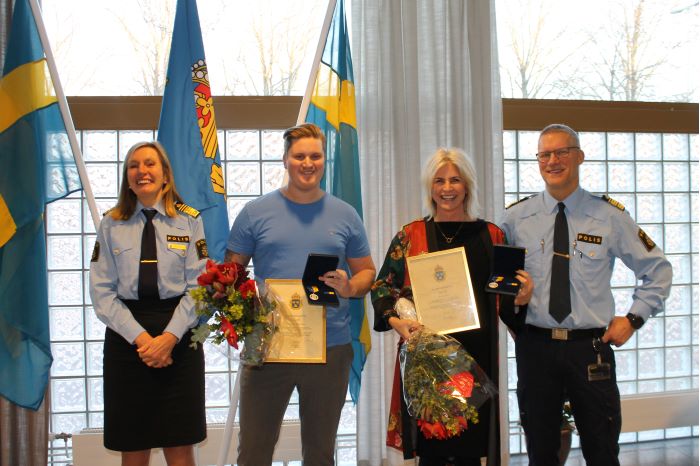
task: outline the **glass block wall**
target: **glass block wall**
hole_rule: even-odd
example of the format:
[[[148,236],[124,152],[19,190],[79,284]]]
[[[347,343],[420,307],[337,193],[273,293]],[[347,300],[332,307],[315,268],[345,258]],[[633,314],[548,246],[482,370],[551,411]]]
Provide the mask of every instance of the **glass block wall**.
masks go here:
[[[581,186],[593,193],[605,194],[622,203],[644,230],[665,252],[673,267],[673,286],[664,312],[651,319],[624,345],[616,350],[617,376],[621,395],[626,395],[698,388],[698,182],[698,158],[700,151],[699,135],[646,133],[591,133],[580,133],[581,145],[586,158],[581,168]],[[535,156],[539,132],[519,131],[504,131],[504,188],[506,205],[529,194],[541,191],[544,187]],[[525,442],[519,424],[518,406],[515,392],[517,377],[513,342],[509,337],[508,354],[508,373],[510,450],[512,454],[525,452]],[[612,280],[617,315],[625,315],[630,307],[635,281],[634,274],[617,260]],[[621,434],[621,443],[697,435],[697,428],[678,428],[653,431]],[[578,446],[578,438],[574,437],[574,447]]]
[[[581,169],[583,187],[597,193],[606,193],[624,204],[634,218],[666,253],[674,268],[674,285],[664,313],[651,320],[624,346],[616,351],[620,389],[623,394],[646,393],[698,387],[698,375],[698,136],[678,134],[581,133],[581,142],[587,158]],[[95,231],[82,192],[50,204],[47,211],[49,290],[51,335],[54,358],[50,389],[52,408],[50,429],[52,433],[71,432],[102,426],[102,344],[105,326],[94,317],[88,293],[88,271]],[[252,131],[220,130],[219,140],[228,196],[229,219],[233,220],[247,201],[277,188],[283,179],[281,131]],[[82,131],[79,136],[87,169],[100,214],[116,203],[124,156],[133,143],[154,138],[153,131]],[[534,156],[538,132],[506,131],[504,135],[505,204],[544,188]],[[230,394],[237,370],[236,356],[221,347],[205,346],[207,422],[222,423],[226,419]],[[337,444],[338,465],[356,464],[356,412],[348,396],[342,415]],[[518,425],[514,349],[509,341],[509,382],[511,453],[523,452],[525,443]],[[627,312],[635,277],[619,261],[613,278],[618,315]],[[623,442],[691,435],[690,429],[682,428],[622,435]],[[51,464],[69,463],[69,453],[62,439],[52,443]],[[285,418],[298,418],[297,398],[293,395]]]
[[[103,426],[102,365],[102,351],[105,327],[94,315],[89,296],[89,261],[95,238],[95,231],[83,193],[76,193],[70,197],[50,204],[47,211],[49,296],[51,341],[54,359],[50,385],[51,411],[50,432],[54,434],[75,432],[85,428],[99,428]],[[284,175],[282,160],[282,131],[272,130],[251,131],[221,130],[218,134],[227,191],[229,219],[233,220],[247,201],[280,187]],[[88,174],[100,215],[116,204],[125,154],[135,142],[154,139],[154,131],[84,131],[78,133]],[[238,367],[235,355],[228,347],[205,345],[206,373],[205,374],[207,423],[224,423],[227,417],[230,394]],[[355,465],[355,408],[348,397],[342,415],[337,448],[338,464]],[[53,440],[51,464],[69,463],[70,453],[63,440]],[[298,419],[298,400],[294,393],[284,419]]]

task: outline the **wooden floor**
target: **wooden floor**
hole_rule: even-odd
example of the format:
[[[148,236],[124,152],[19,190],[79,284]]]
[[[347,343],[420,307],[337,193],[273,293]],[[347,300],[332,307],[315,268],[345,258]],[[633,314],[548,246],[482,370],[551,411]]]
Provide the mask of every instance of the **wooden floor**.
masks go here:
[[[698,453],[698,437],[688,438],[620,445],[620,466],[698,466],[699,462]],[[587,466],[580,449],[574,449],[569,456],[565,466]],[[526,466],[528,462],[526,455],[516,455],[511,457],[510,466]]]

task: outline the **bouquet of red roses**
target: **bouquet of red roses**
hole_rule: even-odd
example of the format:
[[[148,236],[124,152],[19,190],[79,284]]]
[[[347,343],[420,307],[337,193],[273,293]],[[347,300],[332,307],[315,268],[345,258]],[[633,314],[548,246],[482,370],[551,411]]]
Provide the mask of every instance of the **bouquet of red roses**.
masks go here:
[[[274,303],[260,298],[254,279],[249,278],[248,272],[244,266],[236,263],[218,263],[208,259],[205,271],[197,279],[199,287],[190,291],[190,295],[194,298],[196,311],[203,322],[193,332],[191,346],[195,347],[199,343],[203,344],[210,337],[216,345],[225,341],[231,346],[238,350],[238,342],[244,342],[244,347],[240,357],[243,364],[258,365],[263,363],[269,347],[269,342],[274,331]]]
[[[424,326],[411,334],[410,338],[401,345],[399,356],[403,385],[404,396],[409,414],[416,419],[419,429],[426,438],[444,439],[458,435],[467,428],[469,423],[478,424],[478,409],[490,398],[497,394],[496,387],[472,357],[457,340],[448,335],[440,335]],[[398,311],[401,317],[415,319],[415,311],[411,303],[407,316],[405,308]],[[411,302],[402,297],[400,306]]]

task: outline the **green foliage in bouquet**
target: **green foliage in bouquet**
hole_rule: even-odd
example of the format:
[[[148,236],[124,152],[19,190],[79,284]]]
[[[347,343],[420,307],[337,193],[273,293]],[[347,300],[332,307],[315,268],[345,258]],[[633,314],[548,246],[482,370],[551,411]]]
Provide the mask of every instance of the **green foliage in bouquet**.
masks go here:
[[[471,356],[463,348],[458,341],[449,336],[436,334],[426,329],[421,329],[413,334],[402,349],[401,354],[404,394],[409,413],[415,418],[421,431],[426,438],[444,439],[458,435],[467,428],[469,423],[475,424],[479,422],[478,408],[495,393],[495,387]]]
[[[220,344],[225,341],[237,350],[239,341],[244,341],[245,345],[241,358],[244,363],[258,365],[263,364],[269,342],[275,328],[272,317],[275,304],[259,299],[255,281],[249,278],[247,270],[242,265],[235,263],[217,263],[209,259],[206,265],[206,270],[198,278],[199,287],[191,290],[190,294],[195,301],[195,309],[202,323],[193,331],[191,346],[196,347],[198,343],[202,344],[210,337],[215,344]]]

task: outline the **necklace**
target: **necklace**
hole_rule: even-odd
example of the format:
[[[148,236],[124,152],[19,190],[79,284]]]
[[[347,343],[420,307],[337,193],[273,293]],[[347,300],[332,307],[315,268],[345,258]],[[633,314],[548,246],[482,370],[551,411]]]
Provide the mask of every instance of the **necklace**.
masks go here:
[[[452,242],[457,236],[461,230],[465,222],[460,222],[460,224],[458,228],[455,232],[451,237],[448,237],[442,230],[439,225],[437,221],[435,222],[434,222],[439,232],[445,240],[447,244],[451,244]]]

